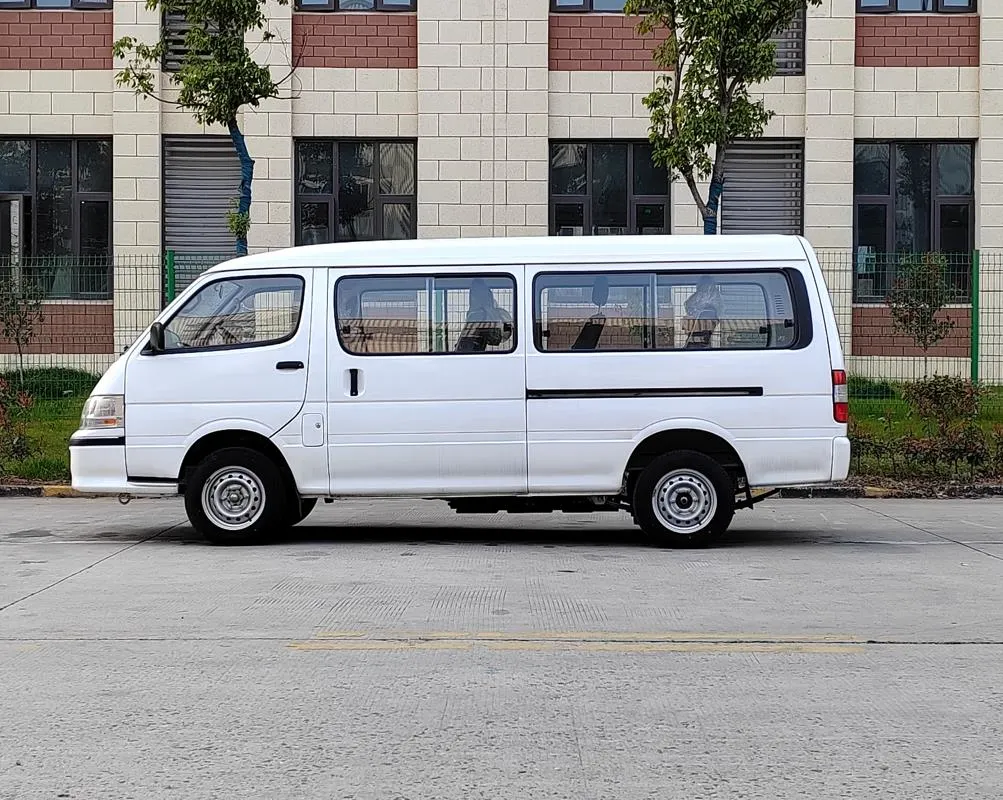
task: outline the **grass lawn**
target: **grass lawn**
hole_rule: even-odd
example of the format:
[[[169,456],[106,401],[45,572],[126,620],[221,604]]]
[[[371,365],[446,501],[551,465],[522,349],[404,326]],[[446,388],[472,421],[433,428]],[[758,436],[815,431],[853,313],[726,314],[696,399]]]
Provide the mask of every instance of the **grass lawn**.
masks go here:
[[[71,397],[55,400],[37,400],[33,409],[28,428],[28,435],[33,454],[24,460],[4,463],[0,469],[0,476],[10,477],[39,482],[63,482],[69,479],[69,463],[68,440],[78,427],[85,397]]]

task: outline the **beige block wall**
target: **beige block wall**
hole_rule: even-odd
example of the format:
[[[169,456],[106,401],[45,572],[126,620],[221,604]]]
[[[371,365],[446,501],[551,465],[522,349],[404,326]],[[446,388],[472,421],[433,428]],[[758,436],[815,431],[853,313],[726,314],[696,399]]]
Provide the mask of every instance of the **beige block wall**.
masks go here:
[[[423,238],[464,236],[541,235],[547,234],[548,56],[548,6],[535,0],[513,0],[500,4],[478,0],[423,0],[418,11],[418,235]]]

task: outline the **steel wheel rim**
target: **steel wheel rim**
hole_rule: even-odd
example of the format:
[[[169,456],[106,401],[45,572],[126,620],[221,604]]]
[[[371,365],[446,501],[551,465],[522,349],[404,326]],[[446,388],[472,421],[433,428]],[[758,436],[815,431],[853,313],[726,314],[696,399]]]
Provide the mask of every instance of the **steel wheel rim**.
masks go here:
[[[711,481],[701,473],[688,469],[679,469],[671,472],[662,477],[652,492],[652,507],[658,521],[671,532],[686,535],[697,532],[706,526],[715,516],[718,506],[717,493]]]
[[[231,531],[238,531],[250,527],[260,518],[264,511],[266,495],[260,479],[248,469],[240,467],[227,467],[216,471],[206,482],[202,492],[202,508],[212,523],[221,528]]]

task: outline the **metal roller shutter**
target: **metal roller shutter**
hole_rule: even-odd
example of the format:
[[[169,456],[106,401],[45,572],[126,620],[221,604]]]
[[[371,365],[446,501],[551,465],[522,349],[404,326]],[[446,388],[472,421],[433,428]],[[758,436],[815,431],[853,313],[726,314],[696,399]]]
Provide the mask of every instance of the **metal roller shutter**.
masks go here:
[[[176,252],[179,290],[200,272],[234,253],[234,238],[227,225],[227,213],[239,192],[240,164],[229,137],[207,136],[164,136],[164,248]]]
[[[726,155],[725,188],[721,203],[721,233],[726,234],[753,234],[770,233],[799,235],[803,233],[804,145],[803,140],[778,139],[762,139],[735,142]]]

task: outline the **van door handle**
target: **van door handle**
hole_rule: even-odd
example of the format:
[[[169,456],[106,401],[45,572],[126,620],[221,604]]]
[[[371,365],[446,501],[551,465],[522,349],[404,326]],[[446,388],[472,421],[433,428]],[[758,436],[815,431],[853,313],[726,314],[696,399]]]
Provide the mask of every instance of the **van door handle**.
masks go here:
[[[358,386],[359,370],[356,368],[349,368],[350,388],[350,396],[359,396]]]
[[[297,370],[304,369],[304,363],[300,361],[281,361],[276,364],[276,370]]]

